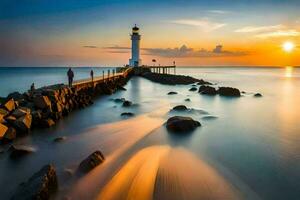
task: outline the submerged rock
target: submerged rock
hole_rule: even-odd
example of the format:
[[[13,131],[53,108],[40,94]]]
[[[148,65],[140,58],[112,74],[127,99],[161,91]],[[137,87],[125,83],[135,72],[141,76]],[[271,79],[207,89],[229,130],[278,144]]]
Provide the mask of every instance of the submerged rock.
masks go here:
[[[193,87],[188,90],[190,91],[197,91],[198,90],[197,87]]]
[[[188,98],[186,98],[185,101],[189,102],[192,101]]]
[[[125,100],[122,105],[124,107],[130,107],[132,104],[132,102],[127,100]]]
[[[41,119],[39,123],[39,126],[43,128],[47,128],[51,127],[55,125],[55,122],[50,118],[46,119]]]
[[[168,93],[166,94],[168,95],[174,95],[179,93],[172,91]]]
[[[216,95],[217,93],[217,91],[214,87],[202,85],[202,87],[201,85],[198,92],[205,95]]]
[[[238,90],[240,89],[229,87],[220,87],[218,90],[219,95],[223,96],[234,97],[240,97],[241,95],[240,91]]]
[[[125,100],[126,102],[125,98],[118,98],[114,99],[114,102],[119,103],[123,103]]]
[[[134,116],[134,113],[129,112],[128,112],[121,113],[121,116],[125,116],[130,117]]]
[[[55,167],[51,165],[45,165],[43,168],[36,173],[26,182],[20,184],[17,189],[15,193],[11,199],[14,200],[39,200],[50,199],[51,195],[56,192],[56,191],[58,187],[58,184]]]
[[[87,173],[103,162],[104,162],[105,159],[102,153],[98,150],[99,151],[96,151],[90,155],[84,160],[81,162],[78,168],[78,170],[82,173]]]
[[[218,117],[210,115],[202,117],[203,120],[213,120],[218,118]]]
[[[173,106],[172,110],[179,111],[184,111],[188,109],[185,105],[178,105],[174,107]]]
[[[67,139],[67,137],[65,136],[61,136],[63,137],[58,137],[54,139],[53,138],[53,142],[61,142]]]
[[[11,151],[10,157],[14,159],[16,159],[32,153],[35,152],[35,149],[31,147],[22,145],[12,145],[9,149],[10,153]]]
[[[195,130],[197,127],[201,126],[200,122],[198,121],[193,120],[191,117],[175,116],[170,118],[167,121],[166,126],[169,131],[176,132],[187,132]]]
[[[254,94],[254,97],[262,97],[262,94],[258,93]]]

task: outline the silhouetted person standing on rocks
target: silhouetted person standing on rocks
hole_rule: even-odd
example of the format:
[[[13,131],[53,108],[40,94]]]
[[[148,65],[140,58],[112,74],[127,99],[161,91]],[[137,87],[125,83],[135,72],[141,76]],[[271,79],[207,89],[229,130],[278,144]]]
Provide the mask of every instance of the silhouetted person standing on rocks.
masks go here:
[[[90,72],[90,75],[93,83],[94,73],[92,69]]]
[[[69,85],[69,87],[73,87],[72,86],[74,75],[74,73],[70,67],[67,73]]]

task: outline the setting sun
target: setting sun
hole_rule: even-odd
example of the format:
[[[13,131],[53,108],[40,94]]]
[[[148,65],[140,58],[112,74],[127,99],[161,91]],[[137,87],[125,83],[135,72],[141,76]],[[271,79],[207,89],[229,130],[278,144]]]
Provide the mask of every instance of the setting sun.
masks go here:
[[[283,47],[283,50],[287,52],[291,52],[294,48],[294,44],[291,42],[285,42],[282,47]]]

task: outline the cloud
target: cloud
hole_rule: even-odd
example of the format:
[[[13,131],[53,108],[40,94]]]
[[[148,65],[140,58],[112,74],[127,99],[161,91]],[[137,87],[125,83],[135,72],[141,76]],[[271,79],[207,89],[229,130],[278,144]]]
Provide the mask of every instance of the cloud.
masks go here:
[[[261,32],[277,30],[285,28],[285,26],[280,24],[276,25],[266,26],[248,26],[235,30],[235,32],[242,33],[246,33]]]
[[[99,48],[97,46],[89,45],[85,46],[82,47],[84,48]]]
[[[194,20],[192,19],[180,19],[178,20],[168,21],[174,24],[185,25],[197,27],[201,29],[206,32],[209,32],[223,27],[227,25],[225,23],[221,23],[213,22],[207,19]]]
[[[208,10],[209,13],[218,14],[225,14],[232,13],[230,11],[222,10]]]
[[[217,45],[214,49],[210,51],[202,48],[202,49],[197,50],[192,48],[187,47],[186,45],[182,45],[181,47],[171,48],[141,48],[143,56],[144,55],[149,55],[165,57],[182,57],[180,58],[187,57],[216,57],[237,56],[241,56],[248,55],[248,52],[238,51],[227,51],[223,50],[223,46],[221,45]],[[114,46],[112,47],[104,47],[104,49],[107,49],[109,53],[127,53],[131,51],[129,51],[130,47],[126,47]],[[122,51],[125,50],[127,51]]]
[[[270,32],[266,32],[255,35],[255,37],[262,38],[279,37],[284,37],[289,36],[289,37],[293,36],[291,37],[299,36],[300,34],[300,32],[296,30],[292,29],[288,29],[290,30],[281,30]]]
[[[222,45],[217,45],[214,49],[210,51],[205,49],[196,50],[192,48],[188,48],[185,44],[179,48],[164,48],[166,49],[160,48],[154,48],[146,49],[145,52],[146,55],[153,55],[165,57],[217,57],[236,56],[243,56],[248,54],[247,52],[233,51],[224,51]]]

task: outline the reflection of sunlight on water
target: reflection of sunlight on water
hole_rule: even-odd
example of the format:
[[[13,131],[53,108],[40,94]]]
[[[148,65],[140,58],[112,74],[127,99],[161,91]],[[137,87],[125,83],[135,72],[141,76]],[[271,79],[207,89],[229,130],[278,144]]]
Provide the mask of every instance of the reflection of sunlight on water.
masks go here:
[[[292,77],[293,73],[293,67],[289,66],[285,67],[285,77],[288,78]]]
[[[184,149],[182,148],[171,148],[168,146],[152,146],[141,150],[132,157],[107,184],[99,194],[98,199],[105,199],[109,200],[118,199],[170,199],[174,200],[179,199],[238,199],[237,194],[230,184],[217,173],[213,168]]]

